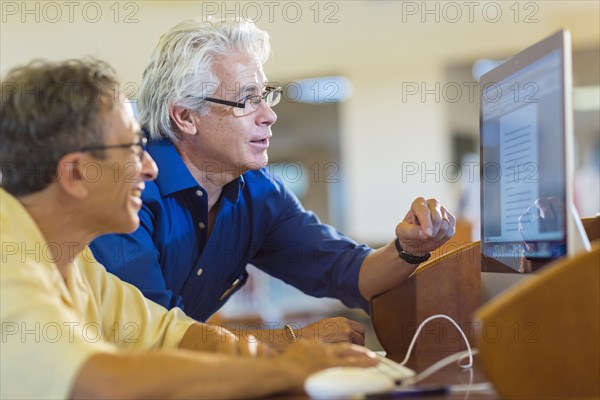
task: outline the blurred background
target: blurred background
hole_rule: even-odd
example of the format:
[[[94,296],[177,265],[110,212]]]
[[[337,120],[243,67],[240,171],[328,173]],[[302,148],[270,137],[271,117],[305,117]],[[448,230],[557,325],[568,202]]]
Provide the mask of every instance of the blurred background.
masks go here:
[[[466,224],[459,240],[470,241],[479,239],[479,161],[478,76],[491,66],[560,29],[569,29],[572,33],[576,148],[575,202],[582,216],[592,216],[599,212],[600,111],[600,3],[596,1],[353,1],[265,1],[239,2],[185,1],[1,1],[0,68],[3,74],[12,67],[39,58],[54,60],[92,55],[110,62],[118,71],[128,97],[135,99],[142,72],[161,34],[185,18],[212,16],[218,18],[238,16],[252,20],[270,34],[273,53],[264,68],[270,81],[278,82],[286,89],[284,99],[274,110],[279,114],[269,152],[272,169],[299,195],[305,207],[359,242],[379,246],[392,240],[395,228],[416,196],[436,197]],[[256,272],[244,289],[237,293],[219,315],[225,320],[293,321],[300,324],[320,316],[345,312],[353,318],[366,319],[365,313],[346,310],[334,301],[309,299],[278,281],[273,281]]]

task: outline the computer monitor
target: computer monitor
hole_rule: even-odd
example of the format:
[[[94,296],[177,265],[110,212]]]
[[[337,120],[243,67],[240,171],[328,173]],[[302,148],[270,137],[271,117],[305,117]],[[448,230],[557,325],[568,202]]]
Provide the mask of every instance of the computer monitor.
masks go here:
[[[570,35],[568,31],[560,31],[515,55],[482,76],[480,82],[480,120],[481,234],[482,288],[490,296],[553,260],[582,248],[582,231],[572,203],[573,159],[573,129],[571,95],[572,89]],[[498,276],[501,272],[513,275]]]

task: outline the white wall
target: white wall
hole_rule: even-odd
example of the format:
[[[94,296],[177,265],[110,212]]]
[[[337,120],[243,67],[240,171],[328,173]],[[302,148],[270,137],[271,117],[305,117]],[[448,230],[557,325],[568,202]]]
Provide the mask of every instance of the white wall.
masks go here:
[[[574,47],[597,46],[600,41],[600,7],[598,1],[546,1],[517,3],[519,14],[515,14],[515,2],[476,2],[477,9],[471,20],[462,2],[455,2],[464,13],[457,22],[450,21],[451,14],[441,12],[448,2],[406,2],[383,1],[267,2],[253,2],[262,12],[258,25],[272,35],[273,56],[265,67],[269,76],[293,78],[335,73],[347,76],[354,83],[355,95],[342,107],[342,166],[347,179],[348,233],[359,240],[372,242],[387,241],[392,237],[396,223],[401,220],[414,196],[437,197],[450,208],[455,208],[457,190],[443,179],[444,166],[451,158],[446,101],[436,102],[431,95],[423,101],[418,95],[402,100],[403,84],[413,82],[431,87],[443,81],[446,64],[515,53],[563,26],[572,30]],[[181,20],[200,15],[203,10],[218,10],[217,16],[227,14],[229,10],[243,10],[249,2],[147,1],[91,1],[73,2],[72,16],[64,2],[3,1],[1,5],[0,50],[0,69],[4,74],[7,69],[37,57],[55,60],[92,54],[113,64],[134,95],[144,67],[161,33]],[[423,180],[420,174],[402,177],[402,171],[415,164],[431,169],[439,165],[439,174],[429,174]],[[490,5],[500,7],[503,16],[494,22],[481,11]],[[410,14],[406,6],[424,6],[440,12]],[[303,16],[295,22],[293,11],[299,7]],[[278,4],[273,15],[268,15],[268,4]]]
[[[387,75],[373,74],[351,77],[355,87],[355,95],[343,106],[342,147],[342,161],[348,182],[348,233],[359,240],[366,240],[384,243],[393,238],[396,224],[403,219],[415,196],[435,197],[452,209],[455,201],[450,185],[436,172],[424,174],[423,167],[432,171],[439,170],[450,161],[449,138],[445,130],[445,106],[443,102],[436,103],[433,96],[424,102],[419,94],[403,97],[403,87],[414,82],[424,83],[431,88],[443,78],[443,71],[432,67],[414,71],[403,71],[402,75],[390,71]]]

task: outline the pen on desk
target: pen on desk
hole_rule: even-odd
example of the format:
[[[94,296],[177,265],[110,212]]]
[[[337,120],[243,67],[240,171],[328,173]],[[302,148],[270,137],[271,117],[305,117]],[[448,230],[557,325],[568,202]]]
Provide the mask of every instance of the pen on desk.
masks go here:
[[[227,297],[236,287],[240,285],[241,281],[240,277],[239,279],[238,277],[227,290],[220,296],[219,301],[221,301]]]

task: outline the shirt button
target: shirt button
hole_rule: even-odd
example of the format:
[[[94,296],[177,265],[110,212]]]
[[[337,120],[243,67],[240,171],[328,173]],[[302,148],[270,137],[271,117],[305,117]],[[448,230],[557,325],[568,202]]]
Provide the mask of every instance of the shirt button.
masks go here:
[[[198,197],[202,197],[203,196],[203,192],[200,190],[198,190],[197,189],[196,194]]]
[[[201,222],[197,225],[201,228],[199,229],[205,229],[206,226],[205,225],[203,222]]]
[[[203,272],[203,268],[199,268],[196,274],[198,275],[196,276],[200,276]]]

